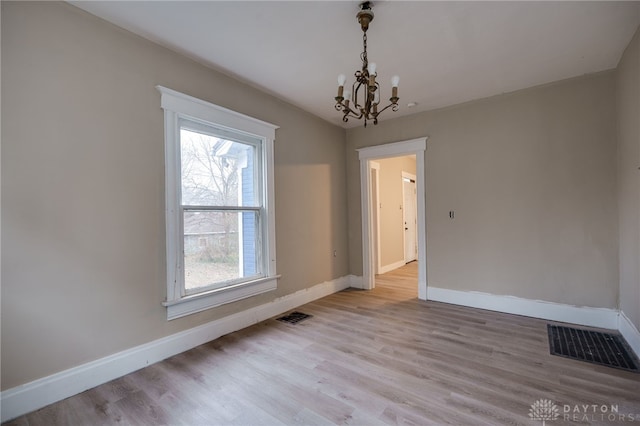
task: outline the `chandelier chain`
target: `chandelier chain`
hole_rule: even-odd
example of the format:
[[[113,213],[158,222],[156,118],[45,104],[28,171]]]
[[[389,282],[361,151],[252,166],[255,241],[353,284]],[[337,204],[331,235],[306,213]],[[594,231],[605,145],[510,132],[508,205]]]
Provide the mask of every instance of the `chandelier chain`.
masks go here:
[[[367,51],[367,33],[363,31],[363,51],[361,55],[361,59],[363,63],[363,68],[367,69],[366,68],[368,64]]]

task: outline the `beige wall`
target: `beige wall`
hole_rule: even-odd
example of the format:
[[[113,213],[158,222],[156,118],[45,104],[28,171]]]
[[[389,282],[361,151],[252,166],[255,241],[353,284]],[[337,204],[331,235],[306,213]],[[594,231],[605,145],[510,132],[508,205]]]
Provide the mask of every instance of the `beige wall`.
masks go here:
[[[381,266],[385,266],[404,261],[404,230],[402,205],[403,201],[403,195],[402,172],[407,172],[416,175],[416,163],[415,156],[404,156],[377,160],[375,161],[380,164],[380,172],[379,177],[380,185],[379,189],[380,197],[379,215],[380,219],[380,233],[379,237]]]
[[[346,187],[344,150],[345,132],[290,105],[94,17],[65,3],[2,3],[2,355],[2,390],[204,323],[302,289],[348,274]],[[282,276],[277,291],[169,322],[161,302],[165,299],[163,115],[157,85],[159,84],[278,125],[275,148],[275,170],[278,271]]]
[[[618,158],[619,229],[620,233],[620,308],[634,324],[640,331],[640,168],[640,28],[626,49],[618,66],[616,77],[617,89],[618,138],[619,141]]]
[[[348,180],[350,267],[353,274],[362,275],[360,189],[359,166],[356,148],[428,136],[426,156],[426,185],[428,285],[453,290],[476,291],[585,306],[616,308],[618,299],[615,93],[613,72],[604,72],[448,108],[382,122],[374,131],[357,127],[347,132],[347,172]],[[449,210],[456,210],[455,220],[449,220]]]

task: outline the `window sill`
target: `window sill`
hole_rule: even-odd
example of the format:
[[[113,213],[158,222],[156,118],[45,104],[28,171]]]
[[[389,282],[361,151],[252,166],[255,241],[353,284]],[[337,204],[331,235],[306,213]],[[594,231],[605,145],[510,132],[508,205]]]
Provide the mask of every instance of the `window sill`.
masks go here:
[[[277,281],[280,275],[263,278],[211,291],[206,293],[185,297],[178,300],[163,302],[163,306],[167,307],[167,320],[172,320],[222,305],[264,293],[277,289]]]

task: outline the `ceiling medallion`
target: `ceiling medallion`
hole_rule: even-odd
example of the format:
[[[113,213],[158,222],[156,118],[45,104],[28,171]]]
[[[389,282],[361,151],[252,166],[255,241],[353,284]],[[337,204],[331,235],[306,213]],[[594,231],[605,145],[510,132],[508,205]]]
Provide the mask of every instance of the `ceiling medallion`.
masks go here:
[[[336,102],[335,106],[336,110],[343,112],[343,121],[347,122],[349,118],[364,119],[365,128],[368,120],[372,120],[375,126],[378,122],[378,114],[391,107],[394,112],[398,110],[398,98],[397,94],[399,78],[396,74],[391,80],[392,88],[392,94],[389,105],[379,110],[380,94],[380,86],[376,79],[376,63],[368,63],[367,52],[367,31],[370,23],[374,17],[370,1],[361,2],[357,18],[363,32],[363,52],[361,53],[362,69],[355,72],[355,81],[352,86],[352,90],[343,90],[346,79],[344,74],[338,75],[338,94],[335,98]]]

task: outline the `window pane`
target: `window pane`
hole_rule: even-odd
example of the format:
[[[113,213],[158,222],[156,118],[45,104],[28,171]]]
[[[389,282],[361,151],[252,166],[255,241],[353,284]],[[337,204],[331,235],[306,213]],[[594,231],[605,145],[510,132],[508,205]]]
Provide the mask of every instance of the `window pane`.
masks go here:
[[[254,161],[256,154],[256,149],[254,145],[236,142],[201,132],[182,127],[180,132],[181,150],[182,205],[234,206],[256,206],[259,201],[256,196],[257,182]]]
[[[184,211],[184,259],[185,289],[187,293],[195,293],[206,287],[214,288],[223,286],[232,281],[261,275],[259,246],[258,239],[260,234],[258,218],[259,213],[255,211]]]

